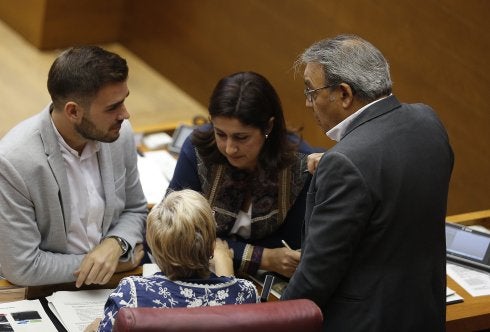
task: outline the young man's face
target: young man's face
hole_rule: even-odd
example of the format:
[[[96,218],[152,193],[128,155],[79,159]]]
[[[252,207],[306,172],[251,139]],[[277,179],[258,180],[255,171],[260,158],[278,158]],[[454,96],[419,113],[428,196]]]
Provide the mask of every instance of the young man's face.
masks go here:
[[[129,93],[126,80],[125,82],[115,83],[107,85],[100,90],[92,102],[89,109],[84,109],[84,113],[80,123],[75,125],[75,130],[83,137],[88,140],[94,140],[104,142],[113,142],[119,138],[119,132],[121,128],[122,122],[131,116],[126,109],[124,102]]]

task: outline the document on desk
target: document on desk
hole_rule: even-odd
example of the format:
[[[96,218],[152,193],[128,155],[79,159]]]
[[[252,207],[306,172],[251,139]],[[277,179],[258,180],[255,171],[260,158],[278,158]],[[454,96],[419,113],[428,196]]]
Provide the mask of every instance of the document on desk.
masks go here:
[[[447,273],[450,277],[468,292],[472,297],[490,295],[490,273],[479,271],[475,269],[468,267],[464,267],[460,265],[449,263],[446,264]]]
[[[138,169],[140,177],[140,181],[148,204],[157,204],[162,200],[168,187],[169,183],[172,178],[176,164],[176,159],[168,152],[164,150],[159,150],[157,151],[152,151],[146,152],[142,155],[144,156],[138,155]]]
[[[463,302],[464,300],[460,295],[455,292],[455,291],[448,287],[446,287],[446,304],[451,304]]]
[[[48,297],[47,298],[49,307],[68,332],[83,332],[85,328],[97,318],[102,318],[103,314],[104,306],[110,294],[113,290],[111,289],[98,289],[94,290],[68,291],[59,291]]]
[[[22,300],[12,302],[0,303],[0,331],[26,332],[30,331],[57,332],[57,330],[42,306],[39,300]]]

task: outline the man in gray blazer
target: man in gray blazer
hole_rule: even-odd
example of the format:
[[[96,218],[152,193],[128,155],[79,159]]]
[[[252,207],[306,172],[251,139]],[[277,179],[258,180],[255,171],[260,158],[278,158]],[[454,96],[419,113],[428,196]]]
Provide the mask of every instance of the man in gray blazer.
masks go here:
[[[381,53],[371,44],[356,36],[344,35],[315,43],[303,53],[297,63],[306,65],[304,72],[306,103],[326,135],[339,142],[321,157],[308,191],[301,261],[281,299],[310,298],[320,306],[324,314],[324,329],[328,331],[445,331],[445,219],[449,181],[453,165],[453,155],[445,129],[431,108],[422,104],[401,104],[391,92],[392,86],[387,62]]]
[[[0,273],[13,283],[28,286],[76,281],[76,286],[107,283],[115,271],[129,270],[138,265],[143,255],[142,243],[147,209],[138,174],[136,150],[124,102],[129,93],[127,85],[128,68],[125,60],[118,55],[94,46],[67,49],[53,62],[48,77],[48,89],[53,101],[42,112],[20,123],[0,140]]]

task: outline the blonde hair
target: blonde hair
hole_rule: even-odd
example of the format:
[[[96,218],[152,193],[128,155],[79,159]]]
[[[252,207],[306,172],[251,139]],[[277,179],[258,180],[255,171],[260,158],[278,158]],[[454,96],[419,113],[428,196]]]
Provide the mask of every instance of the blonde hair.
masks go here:
[[[173,280],[194,277],[204,278],[209,276],[209,259],[213,254],[216,237],[216,223],[210,206],[206,199],[196,191],[186,189],[172,192],[150,211],[147,220],[147,228],[146,239],[156,263],[167,277]]]

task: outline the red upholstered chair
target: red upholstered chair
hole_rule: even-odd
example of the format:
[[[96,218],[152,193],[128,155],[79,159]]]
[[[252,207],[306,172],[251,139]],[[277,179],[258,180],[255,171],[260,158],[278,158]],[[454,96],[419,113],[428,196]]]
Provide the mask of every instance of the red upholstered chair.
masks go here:
[[[315,303],[309,300],[299,299],[300,300],[279,301],[251,304],[215,306],[211,307],[179,308],[168,309],[164,308],[121,308],[114,323],[113,331],[124,332],[129,331],[134,332],[139,331],[143,332],[160,331],[217,331],[250,332],[299,331],[303,332],[312,331],[321,331],[323,320],[321,311]]]

